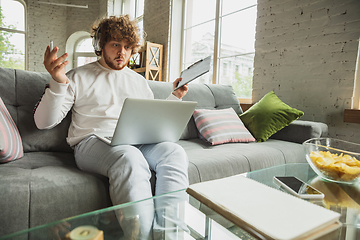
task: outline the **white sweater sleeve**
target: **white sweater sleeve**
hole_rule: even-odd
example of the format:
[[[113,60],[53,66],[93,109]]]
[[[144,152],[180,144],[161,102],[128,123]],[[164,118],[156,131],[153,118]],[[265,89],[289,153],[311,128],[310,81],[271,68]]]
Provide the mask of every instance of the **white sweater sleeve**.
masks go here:
[[[183,100],[176,97],[176,96],[171,93],[170,94],[167,98],[166,100],[176,100],[180,101]]]
[[[73,92],[69,86],[71,84],[61,84],[52,79],[51,79],[49,84],[49,88],[46,89],[44,94],[37,107],[34,114],[34,118],[36,126],[40,129],[50,129],[54,127],[59,124],[66,115],[71,108],[74,102],[74,96]]]

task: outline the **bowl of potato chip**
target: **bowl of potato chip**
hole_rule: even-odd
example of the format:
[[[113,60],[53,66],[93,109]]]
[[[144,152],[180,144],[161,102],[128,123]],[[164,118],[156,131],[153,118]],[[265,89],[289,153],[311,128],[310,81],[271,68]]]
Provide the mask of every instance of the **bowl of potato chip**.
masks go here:
[[[353,184],[360,181],[360,144],[353,143],[337,139],[329,138],[315,138],[307,140],[303,144],[306,158],[309,164],[316,173],[322,178],[329,181],[348,184]]]

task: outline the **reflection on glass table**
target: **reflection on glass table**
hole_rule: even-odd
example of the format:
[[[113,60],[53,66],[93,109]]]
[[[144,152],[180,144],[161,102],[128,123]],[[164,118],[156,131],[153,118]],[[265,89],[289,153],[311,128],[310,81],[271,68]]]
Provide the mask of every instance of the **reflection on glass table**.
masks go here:
[[[18,240],[28,239],[45,240],[60,239],[67,240],[72,239],[69,234],[73,234],[81,228],[83,234],[86,230],[90,230],[102,231],[103,237],[99,238],[108,240],[133,239],[181,239],[185,240],[196,239],[257,239],[231,223],[196,200],[190,197],[190,202],[199,208],[193,207],[189,202],[189,195],[183,190],[170,193],[136,202],[128,203],[96,211],[40,226],[29,229],[2,237],[0,237],[1,240],[6,239]],[[88,239],[83,237],[83,240]]]

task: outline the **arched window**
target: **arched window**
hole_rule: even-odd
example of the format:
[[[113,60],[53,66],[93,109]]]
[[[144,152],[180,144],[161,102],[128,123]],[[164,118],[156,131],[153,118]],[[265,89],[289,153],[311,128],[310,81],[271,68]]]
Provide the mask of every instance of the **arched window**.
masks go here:
[[[88,37],[87,38],[83,38],[79,40],[75,46],[74,57],[74,67],[78,67],[97,60],[97,56],[95,55],[94,50],[92,43],[92,38]]]
[[[66,52],[69,54],[67,59],[69,63],[65,68],[66,71],[70,71],[69,70],[85,64],[91,62],[95,61],[98,59],[94,52],[94,49],[92,45],[92,38],[90,37],[90,33],[85,31],[79,31],[74,33],[67,39],[66,46]]]
[[[25,2],[18,0],[8,0],[4,1],[0,1],[0,67],[22,69],[26,69],[26,33]]]

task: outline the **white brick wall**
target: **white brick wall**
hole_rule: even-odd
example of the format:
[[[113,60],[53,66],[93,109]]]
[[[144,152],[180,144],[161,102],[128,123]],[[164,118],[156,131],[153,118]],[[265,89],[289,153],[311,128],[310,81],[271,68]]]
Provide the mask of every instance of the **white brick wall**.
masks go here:
[[[49,44],[50,40],[53,40],[55,45],[60,48],[59,55],[65,53],[65,45],[66,41],[70,35],[77,31],[90,31],[90,26],[99,16],[101,10],[103,14],[106,8],[103,6],[99,6],[99,2],[106,5],[106,1],[102,0],[81,0],[73,1],[73,4],[82,5],[89,5],[88,9],[66,7],[43,4],[39,4],[37,0],[26,0],[27,12],[28,34],[28,55],[29,57],[27,70],[42,72],[46,71],[43,65],[43,56],[47,45]],[[64,3],[68,3],[68,1],[64,0],[49,1],[49,2]]]
[[[167,78],[166,74],[167,70],[167,64],[166,66],[168,56],[167,52],[168,46],[169,32],[170,0],[145,0],[144,11],[144,30],[147,34],[146,41],[162,44],[163,46],[163,65],[162,78],[165,82]]]
[[[257,24],[255,65],[253,88],[253,101],[257,101],[268,92],[272,90],[286,103],[305,112],[305,115],[300,119],[326,122],[329,126],[329,135],[333,137],[360,143],[360,124],[343,123],[343,113],[345,108],[350,108],[353,86],[358,43],[357,40],[360,36],[360,1],[353,0],[258,0],[258,17]]]

